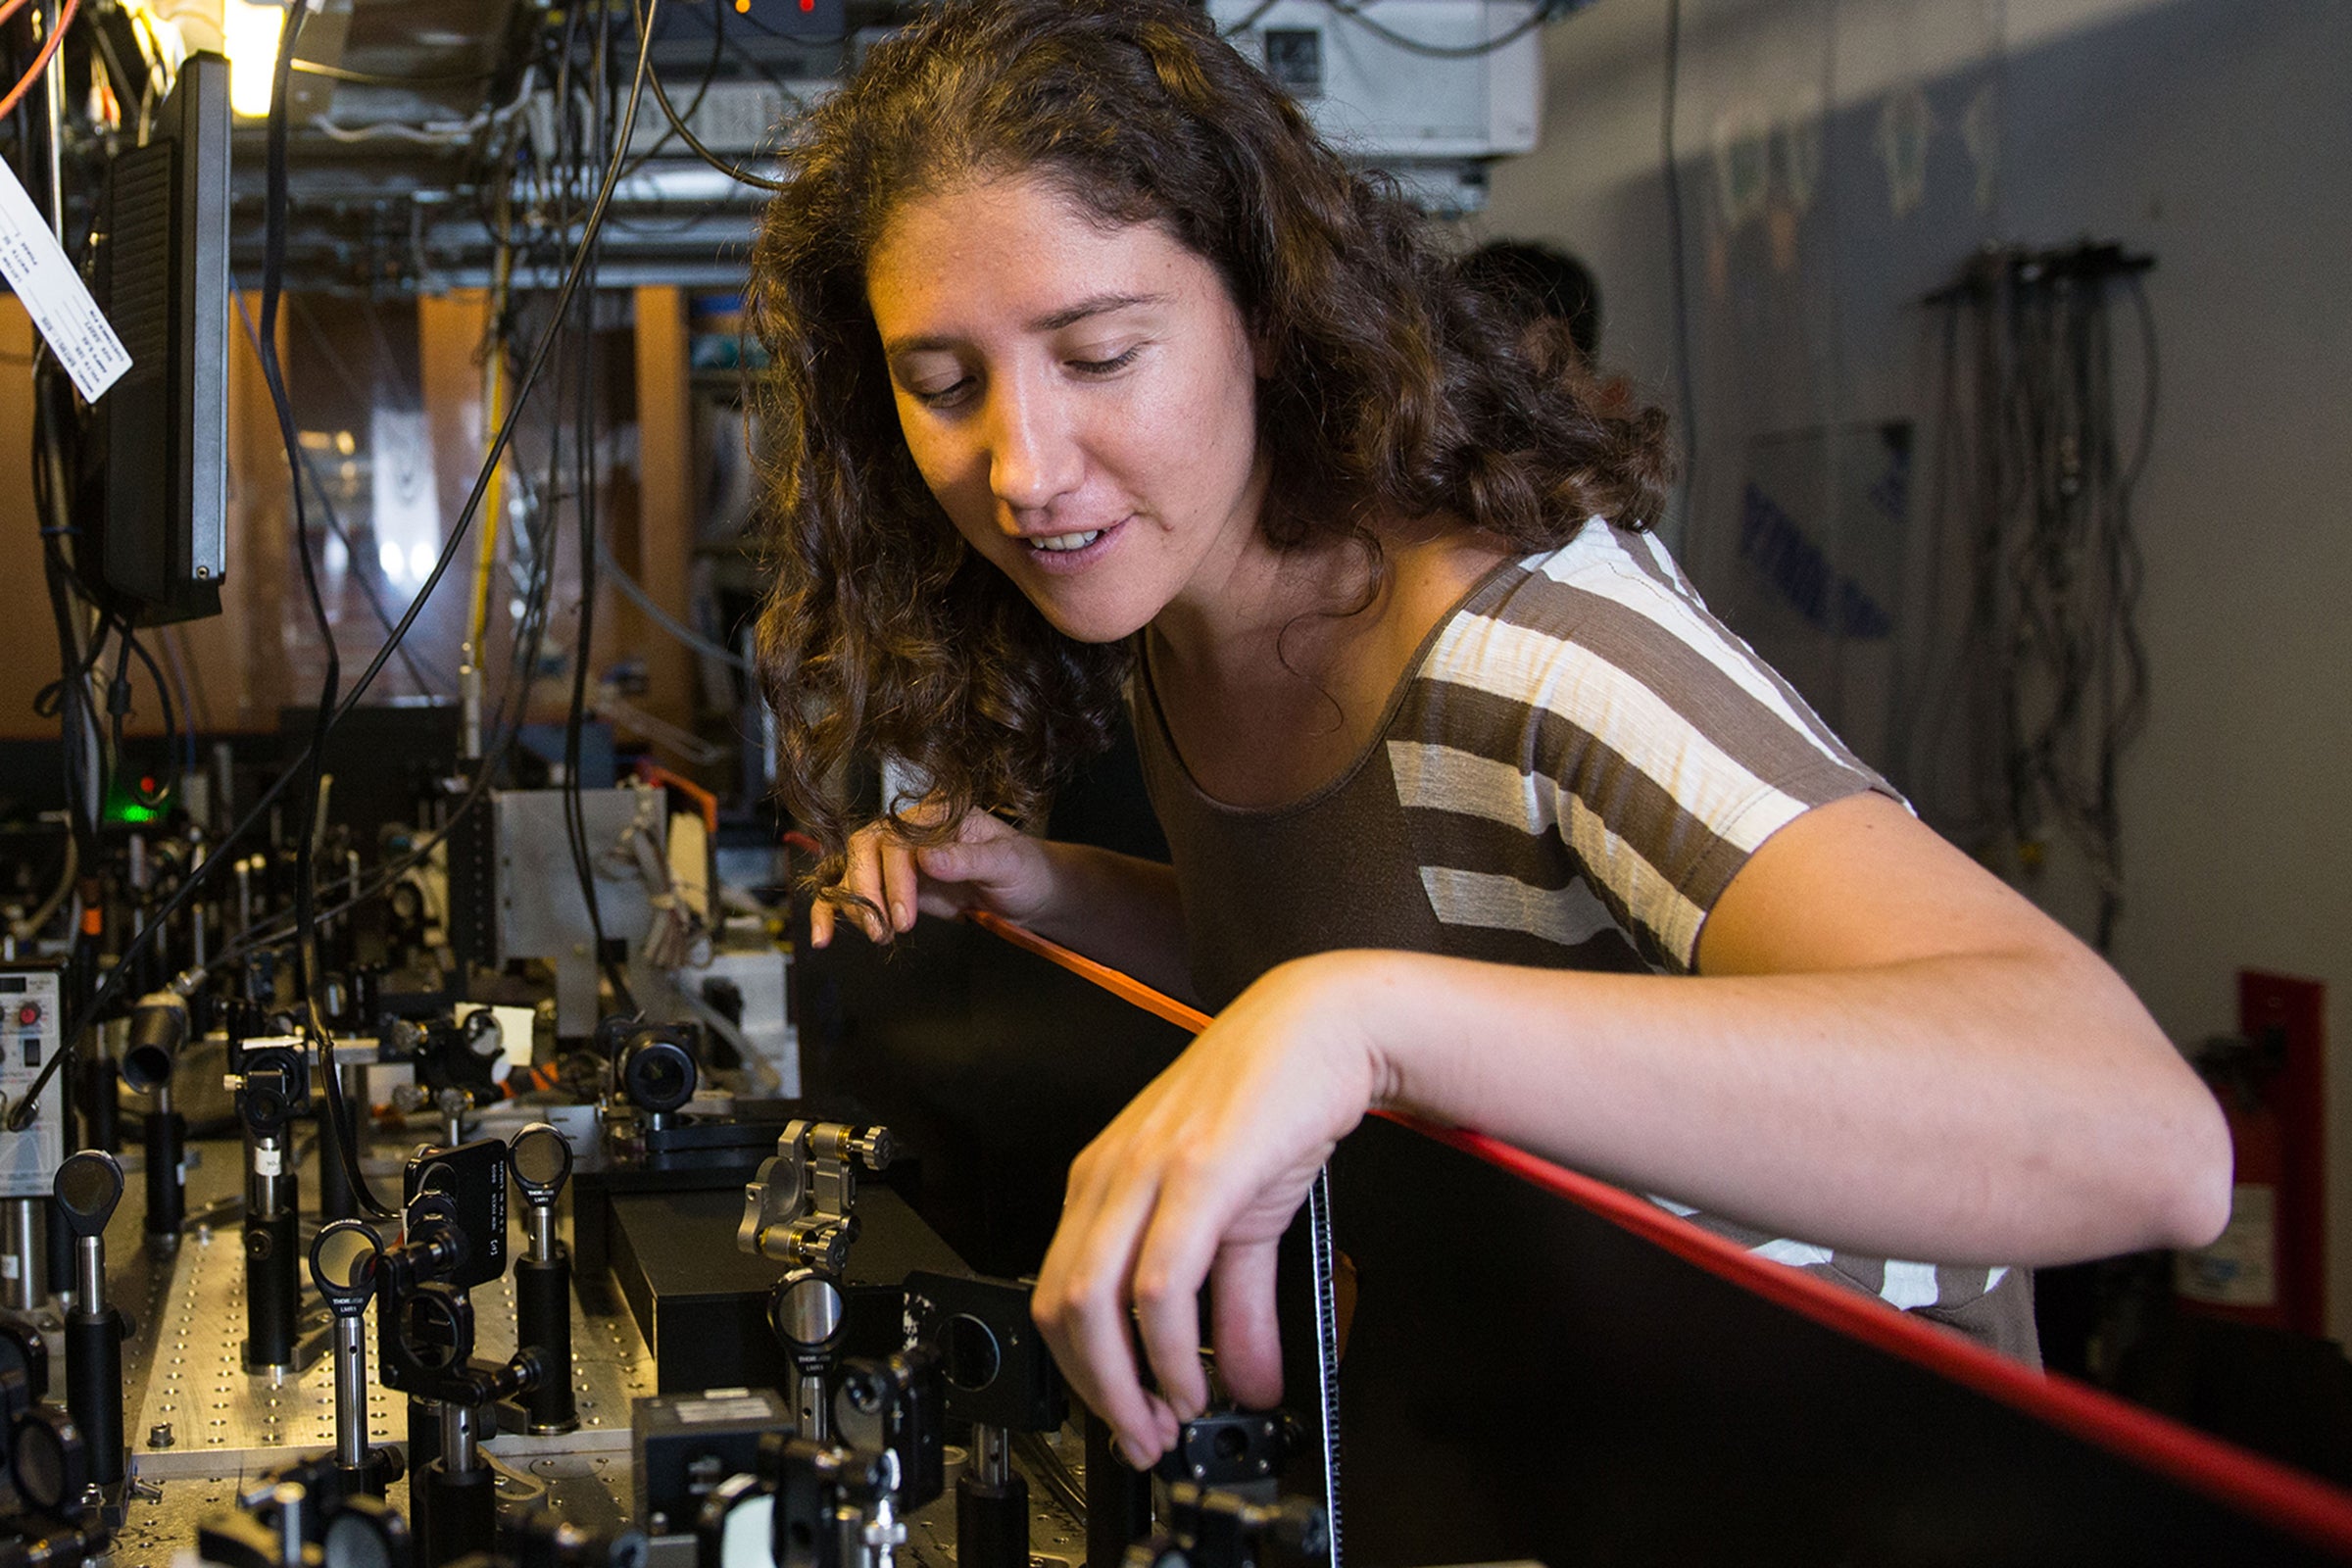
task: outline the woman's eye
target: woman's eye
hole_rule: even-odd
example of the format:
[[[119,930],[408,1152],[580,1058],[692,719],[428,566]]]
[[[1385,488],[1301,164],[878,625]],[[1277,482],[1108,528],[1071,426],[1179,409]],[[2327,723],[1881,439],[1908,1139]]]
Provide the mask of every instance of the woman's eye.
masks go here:
[[[1067,362],[1071,368],[1084,375],[1097,376],[1112,373],[1133,363],[1139,354],[1142,345],[1137,344],[1112,357],[1104,359],[1073,358]]]
[[[963,377],[953,382],[934,386],[910,386],[907,393],[919,403],[930,408],[951,407],[964,396],[971,383],[971,378]]]

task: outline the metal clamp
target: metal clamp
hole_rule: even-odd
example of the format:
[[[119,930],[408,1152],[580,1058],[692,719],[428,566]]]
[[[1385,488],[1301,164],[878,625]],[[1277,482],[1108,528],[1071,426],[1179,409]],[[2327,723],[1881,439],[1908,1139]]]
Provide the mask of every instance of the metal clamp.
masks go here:
[[[855,1207],[858,1165],[872,1173],[885,1169],[896,1156],[895,1140],[886,1128],[793,1120],[778,1140],[776,1154],[762,1163],[746,1190],[746,1207],[737,1238],[740,1250],[788,1264],[839,1274],[846,1265],[847,1251],[857,1233]]]

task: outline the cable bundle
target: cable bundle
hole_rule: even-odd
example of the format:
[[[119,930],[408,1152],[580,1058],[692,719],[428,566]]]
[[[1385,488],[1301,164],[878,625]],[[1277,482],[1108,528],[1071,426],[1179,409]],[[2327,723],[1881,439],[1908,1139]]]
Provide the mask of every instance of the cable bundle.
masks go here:
[[[1984,844],[2013,848],[2020,869],[2038,870],[2053,827],[2080,849],[2098,887],[2097,947],[2109,948],[2123,907],[2123,832],[2117,787],[2120,759],[2144,723],[2148,672],[2136,615],[2144,569],[2132,522],[2132,495],[2151,449],[2159,390],[2155,323],[2140,280],[2154,259],[2090,241],[2056,251],[1986,250],[1926,302],[1941,311],[1941,437],[1931,540],[1940,562],[1949,528],[1965,529],[1970,589],[1965,628],[1917,777],[1933,777],[1936,752],[1957,713],[1971,715],[1974,832]],[[2110,311],[2119,293],[2130,303],[2139,338],[2141,395],[2130,458],[2121,457]]]

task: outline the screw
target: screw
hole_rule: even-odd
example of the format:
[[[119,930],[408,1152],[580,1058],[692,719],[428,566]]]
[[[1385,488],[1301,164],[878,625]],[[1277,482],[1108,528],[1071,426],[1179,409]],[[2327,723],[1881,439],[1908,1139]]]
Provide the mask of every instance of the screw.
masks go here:
[[[175,1440],[172,1425],[168,1422],[155,1424],[151,1429],[148,1440],[151,1448],[165,1448],[173,1446]]]

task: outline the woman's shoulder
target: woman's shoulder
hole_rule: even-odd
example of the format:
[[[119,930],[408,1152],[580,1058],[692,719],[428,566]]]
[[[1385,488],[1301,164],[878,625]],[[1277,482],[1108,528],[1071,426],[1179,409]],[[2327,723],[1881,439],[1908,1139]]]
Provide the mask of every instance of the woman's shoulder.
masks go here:
[[[1684,754],[1694,739],[1707,750],[1745,759],[1764,777],[1822,766],[1853,769],[1853,757],[1782,676],[1709,612],[1661,540],[1595,518],[1560,547],[1519,558],[1479,587],[1436,640],[1421,669],[1425,713],[1435,716],[1464,710],[1506,705],[1520,712],[1522,730],[1572,737],[1619,752]]]
[[[1433,647],[1421,673],[1439,679],[1469,673],[1482,663],[1498,661],[1523,672],[1533,663],[1591,657],[1597,652],[1639,661],[1644,650],[1720,644],[1726,637],[1660,540],[1593,516],[1567,542],[1503,562],[1464,599]]]

